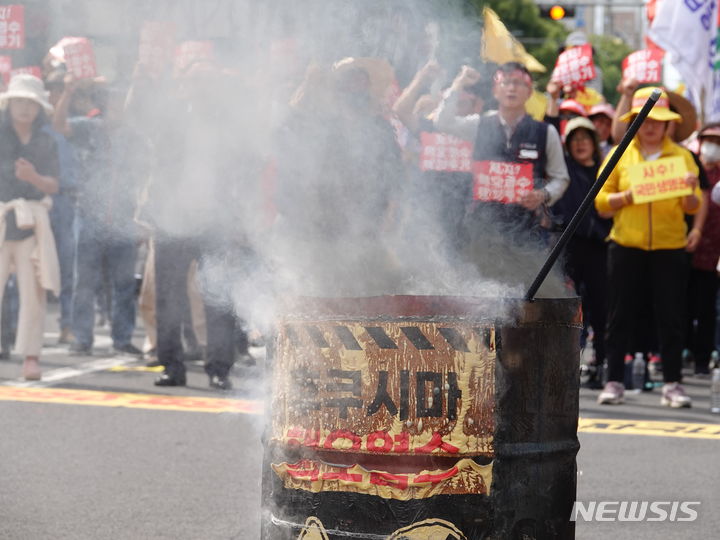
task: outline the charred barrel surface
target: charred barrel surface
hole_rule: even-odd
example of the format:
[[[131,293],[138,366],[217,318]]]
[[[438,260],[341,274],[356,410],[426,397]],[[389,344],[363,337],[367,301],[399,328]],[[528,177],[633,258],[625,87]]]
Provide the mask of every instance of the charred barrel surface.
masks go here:
[[[394,539],[571,538],[575,535],[569,518],[575,495],[575,457],[578,447],[576,434],[578,411],[579,304],[576,299],[540,300],[533,303],[467,298],[394,296],[350,299],[304,299],[284,315],[272,353],[272,393],[263,472],[263,494],[266,507],[262,531],[264,540],[358,538]]]

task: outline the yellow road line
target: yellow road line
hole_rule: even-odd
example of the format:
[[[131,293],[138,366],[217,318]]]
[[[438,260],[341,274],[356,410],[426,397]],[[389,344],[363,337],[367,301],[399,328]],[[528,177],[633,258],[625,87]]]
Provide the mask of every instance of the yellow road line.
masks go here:
[[[129,372],[127,371],[145,372],[160,373],[164,371],[164,366],[147,367],[149,366],[133,366],[121,365],[109,368],[108,371],[115,372]]]
[[[248,414],[261,414],[263,405],[260,400],[251,400],[194,396],[174,396],[134,393],[123,393],[55,388],[27,388],[7,386],[0,386],[0,401],[16,401],[81,405],[195,412],[218,413],[226,412]],[[625,420],[613,419],[598,419],[580,418],[578,428],[579,433],[595,433],[671,437],[720,440],[720,424]]]
[[[578,427],[578,431],[582,433],[595,433],[671,437],[720,440],[720,424],[714,424],[675,422],[651,421],[623,420],[617,419],[598,419],[580,418]]]
[[[17,401],[115,407],[217,413],[225,412],[251,414],[260,414],[262,410],[262,402],[255,400],[201,397],[171,396],[152,394],[103,392],[99,391],[52,388],[27,388],[3,386],[0,389],[0,401]]]

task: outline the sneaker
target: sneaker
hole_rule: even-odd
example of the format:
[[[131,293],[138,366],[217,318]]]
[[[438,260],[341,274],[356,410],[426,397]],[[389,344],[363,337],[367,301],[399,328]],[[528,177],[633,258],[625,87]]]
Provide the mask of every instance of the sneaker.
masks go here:
[[[223,376],[213,375],[209,377],[209,386],[212,388],[225,391],[229,391],[233,389],[232,384],[228,376]]]
[[[615,381],[608,381],[602,391],[599,395],[597,400],[598,404],[620,404],[624,402],[624,394],[625,388],[623,384]]]
[[[684,388],[678,383],[666,383],[662,389],[661,405],[673,408],[691,407],[691,399],[685,392]]]
[[[124,354],[134,356],[139,356],[139,357],[143,356],[143,352],[139,348],[135,347],[132,343],[128,343],[121,346],[113,346],[113,349],[116,354]]]
[[[71,356],[92,356],[93,353],[91,345],[83,345],[76,342],[71,344],[69,348],[69,352]]]

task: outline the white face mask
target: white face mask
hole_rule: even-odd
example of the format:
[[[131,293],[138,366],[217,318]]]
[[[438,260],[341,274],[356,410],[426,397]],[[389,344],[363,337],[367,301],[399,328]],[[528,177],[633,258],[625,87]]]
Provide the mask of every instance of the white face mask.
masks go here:
[[[703,161],[707,163],[716,163],[720,162],[720,145],[713,142],[707,141],[702,141],[700,149],[700,154]]]

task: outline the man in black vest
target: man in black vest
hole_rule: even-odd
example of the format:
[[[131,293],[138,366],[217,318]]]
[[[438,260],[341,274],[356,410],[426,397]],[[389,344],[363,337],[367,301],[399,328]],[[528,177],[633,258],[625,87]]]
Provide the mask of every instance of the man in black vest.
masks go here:
[[[437,111],[435,123],[439,130],[474,142],[474,189],[466,222],[470,258],[479,264],[486,275],[505,276],[505,269],[500,267],[516,259],[516,267],[528,267],[523,261],[533,250],[535,255],[544,247],[542,226],[548,223],[546,209],[560,198],[570,183],[559,135],[554,127],[532,119],[525,110],[525,104],[532,94],[532,79],[526,68],[517,62],[509,62],[499,67],[493,77],[493,94],[498,104],[498,110],[484,115],[456,116],[456,102],[463,89],[476,83],[481,75],[475,70],[465,65],[446,93]],[[494,252],[494,257],[483,256]]]

